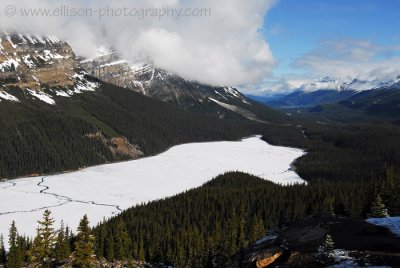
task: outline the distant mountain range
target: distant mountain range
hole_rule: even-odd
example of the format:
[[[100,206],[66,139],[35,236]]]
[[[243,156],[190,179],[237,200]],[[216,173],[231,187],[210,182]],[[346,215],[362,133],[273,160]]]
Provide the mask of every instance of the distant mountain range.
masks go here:
[[[390,86],[400,81],[400,77],[382,80],[380,79],[372,79],[368,80],[358,79],[354,79],[334,78],[327,76],[328,77],[321,78],[315,81],[308,83],[304,84],[298,88],[298,90],[308,92],[319,90],[334,90],[341,91],[345,90],[356,91],[360,91],[373,89]]]
[[[390,121],[400,125],[400,83],[398,82],[390,86],[381,88],[362,91],[346,99],[336,103],[326,104],[321,104],[314,107],[309,110],[312,114],[322,115],[334,119],[342,121],[363,121],[366,119]]]
[[[320,80],[316,83],[312,83],[309,85],[324,88],[312,91],[306,91],[304,88],[285,94],[280,93],[275,95],[271,94],[263,96],[248,96],[252,99],[274,108],[286,110],[297,109],[310,112],[315,115],[320,115],[339,120],[362,121],[366,119],[381,119],[396,122],[400,121],[400,83],[398,79],[385,81],[364,82],[357,80],[350,84],[343,84],[339,87],[329,88],[329,85],[338,85],[337,80],[326,78]],[[355,85],[372,86],[369,89],[355,90]]]
[[[250,97],[272,107],[281,108],[300,108],[313,107],[317,105],[338,102],[347,99],[356,94],[356,92],[352,90],[345,90],[341,91],[333,90],[317,90],[311,92],[299,91],[295,91],[286,95],[281,94],[275,97],[267,97],[267,98],[251,96]]]

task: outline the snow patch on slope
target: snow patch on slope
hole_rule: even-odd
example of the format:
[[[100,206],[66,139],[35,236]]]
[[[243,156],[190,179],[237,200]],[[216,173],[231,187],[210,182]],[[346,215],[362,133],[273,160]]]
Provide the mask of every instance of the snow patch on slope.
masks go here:
[[[269,123],[268,122],[258,119],[256,115],[253,113],[243,108],[233,105],[222,102],[219,101],[212,98],[208,98],[208,99],[225,108],[238,114],[239,114],[248,119],[256,122],[267,123]]]
[[[0,91],[0,99],[2,99],[10,101],[17,102],[19,101],[18,98],[17,98],[10,94],[4,91]]]
[[[19,62],[17,60],[10,58],[5,61],[1,63],[0,64],[0,71],[3,72],[8,71],[6,70],[11,70],[11,69],[13,65],[15,69],[17,69],[19,65]]]
[[[26,90],[30,93],[29,94],[42,101],[46,103],[51,105],[55,105],[55,101],[52,98],[52,96],[42,91],[37,91],[28,89]]]

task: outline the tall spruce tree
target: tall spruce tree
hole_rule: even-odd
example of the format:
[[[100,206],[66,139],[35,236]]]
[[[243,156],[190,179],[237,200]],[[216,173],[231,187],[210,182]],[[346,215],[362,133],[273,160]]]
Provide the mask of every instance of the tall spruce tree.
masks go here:
[[[0,264],[5,264],[7,260],[6,250],[5,249],[4,238],[2,234],[0,236]]]
[[[62,263],[68,258],[70,254],[70,250],[69,237],[67,231],[64,227],[64,223],[62,222],[61,221],[61,226],[57,234],[55,246],[54,251],[54,257],[57,263]]]
[[[9,233],[9,250],[7,258],[8,259],[7,264],[7,268],[21,268],[22,258],[20,251],[18,247],[18,231],[16,226],[15,221],[13,221],[10,228]]]
[[[377,195],[376,198],[371,207],[371,212],[369,216],[369,217],[374,218],[384,218],[389,216],[386,208],[384,204],[380,195]]]
[[[324,244],[324,248],[325,247],[327,252],[330,253],[334,250],[335,245],[332,237],[330,234],[327,234],[325,238]]]
[[[96,255],[98,258],[102,258],[105,257],[106,242],[107,234],[106,224],[101,224],[98,231],[96,235]]]
[[[125,222],[121,219],[119,219],[115,228],[114,236],[115,258],[118,260],[124,260],[130,257],[129,255],[130,239],[128,231]]]
[[[39,225],[37,229],[37,235],[34,240],[32,249],[30,253],[30,258],[31,262],[38,262],[44,267],[51,267],[53,259],[54,249],[55,249],[56,235],[54,228],[53,229],[54,220],[51,216],[51,210],[45,210],[43,214],[43,219],[37,222]]]
[[[250,242],[253,243],[264,236],[265,236],[266,232],[262,219],[258,218],[257,215],[253,215],[252,221],[250,229]]]
[[[95,237],[91,234],[91,230],[89,226],[89,221],[87,215],[84,216],[80,222],[77,231],[78,232],[76,237],[74,257],[74,266],[82,268],[86,268],[93,267],[93,263],[95,254],[94,251],[94,247]]]

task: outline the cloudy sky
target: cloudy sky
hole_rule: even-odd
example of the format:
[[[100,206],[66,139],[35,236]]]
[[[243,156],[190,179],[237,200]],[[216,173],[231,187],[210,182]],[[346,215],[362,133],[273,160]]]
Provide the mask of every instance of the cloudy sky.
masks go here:
[[[67,40],[79,55],[93,57],[98,45],[113,46],[124,58],[134,62],[151,59],[155,65],[190,79],[213,85],[234,85],[248,93],[262,93],[266,91],[283,91],[290,90],[321,77],[329,76],[346,80],[357,79],[388,79],[397,77],[400,73],[400,21],[397,16],[400,5],[398,0],[240,0],[24,0],[0,0],[0,27],[8,31],[58,35]],[[178,16],[176,12],[189,12],[186,16]],[[43,10],[50,12],[59,11],[55,14],[44,15]],[[41,14],[33,14],[29,9],[34,9]],[[143,16],[143,10],[151,10],[147,15]],[[169,14],[161,15],[167,9]],[[78,9],[79,14],[71,14]],[[84,8],[87,14],[81,14]]]
[[[400,21],[397,16],[400,9],[400,1],[394,0],[304,0],[280,0],[271,10],[265,20],[263,29],[265,38],[270,45],[276,64],[272,75],[265,78],[263,83],[259,84],[257,88],[262,89],[284,90],[297,87],[302,84],[322,77],[329,76],[346,80],[357,79],[392,79],[400,75]]]

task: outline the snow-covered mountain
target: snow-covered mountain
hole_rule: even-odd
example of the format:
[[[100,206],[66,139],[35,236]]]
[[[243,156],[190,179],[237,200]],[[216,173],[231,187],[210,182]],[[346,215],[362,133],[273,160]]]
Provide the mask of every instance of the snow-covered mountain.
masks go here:
[[[83,70],[71,47],[67,43],[62,41],[55,37],[26,34],[14,34],[10,35],[6,33],[0,36],[0,100],[15,101],[20,101],[24,98],[31,98],[40,100],[49,104],[55,105],[54,96],[68,97],[87,91],[94,91],[98,85],[85,79]],[[15,89],[22,89],[23,91],[18,91]]]
[[[76,56],[72,48],[65,42],[53,37],[28,34],[14,34],[2,33],[0,37],[0,101],[4,100],[17,102],[27,98],[39,100],[56,106],[56,97],[68,97],[88,91],[94,91],[99,87],[98,83],[89,81],[85,75],[93,76],[104,82],[132,90],[143,95],[172,104],[182,109],[209,115],[220,118],[245,119],[258,122],[281,120],[282,115],[274,111],[253,102],[234,88],[230,87],[214,87],[187,80],[161,69],[156,68],[149,62],[140,61],[131,63],[123,59],[112,49],[99,48],[98,55],[91,59],[85,59]]]
[[[89,59],[81,59],[81,66],[90,74],[101,80],[121,87],[128,88],[146,96],[160,100],[174,105],[182,109],[202,113],[218,116],[220,118],[224,118],[231,117],[233,113],[254,121],[261,121],[270,120],[270,118],[266,118],[258,113],[259,106],[234,88],[227,86],[211,86],[187,80],[172,73],[155,67],[150,61],[144,62],[140,60],[136,62],[129,62],[121,58],[115,50],[99,47],[98,52],[96,57]]]
[[[400,76],[394,79],[380,80],[376,79],[368,80],[361,80],[357,79],[349,80],[339,78],[325,77],[312,82],[306,83],[290,92],[285,94],[279,93],[275,95],[251,96],[251,98],[270,106],[278,108],[301,108],[312,107],[318,105],[341,102],[353,97],[364,92],[371,92],[380,91],[384,89],[391,89],[400,83]]]
[[[367,80],[357,79],[333,78],[328,76],[319,79],[315,81],[304,84],[296,90],[302,90],[307,92],[319,90],[336,90],[340,91],[345,90],[359,91],[375,89],[385,87],[389,87],[396,83],[400,81],[400,76],[396,78],[389,79],[383,80],[375,79]]]

